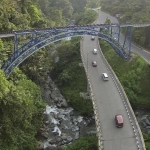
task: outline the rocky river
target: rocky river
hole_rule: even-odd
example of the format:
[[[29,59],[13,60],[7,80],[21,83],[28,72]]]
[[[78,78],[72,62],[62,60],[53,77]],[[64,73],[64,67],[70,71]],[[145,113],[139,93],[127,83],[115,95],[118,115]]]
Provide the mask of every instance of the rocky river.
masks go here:
[[[135,114],[141,129],[143,133],[148,134],[150,134],[150,111],[148,110],[141,109],[138,109],[134,110]]]
[[[74,111],[74,109],[70,107],[56,85],[49,76],[48,76],[46,81],[42,87],[41,85],[41,89],[43,97],[46,100],[47,104],[46,108],[45,108],[43,125],[40,129],[40,139],[38,143],[38,150],[56,150],[61,147],[63,147],[68,144],[71,144],[72,142],[80,137],[88,135],[95,135],[96,137],[96,129],[94,117],[88,118],[78,115],[78,113]],[[150,111],[140,110],[142,109],[138,109],[134,110],[134,111],[142,131],[143,132],[147,134],[150,134]]]
[[[70,144],[75,140],[82,136],[91,135],[96,135],[96,128],[95,124],[94,117],[88,118],[78,115],[78,113],[74,111],[74,109],[70,107],[65,99],[55,84],[49,76],[48,77],[45,83],[41,88],[44,100],[45,99],[47,103],[47,105],[44,114],[44,119],[42,127],[40,129],[40,139],[38,143],[38,149],[41,150],[56,150],[60,147],[64,147],[66,144]]]

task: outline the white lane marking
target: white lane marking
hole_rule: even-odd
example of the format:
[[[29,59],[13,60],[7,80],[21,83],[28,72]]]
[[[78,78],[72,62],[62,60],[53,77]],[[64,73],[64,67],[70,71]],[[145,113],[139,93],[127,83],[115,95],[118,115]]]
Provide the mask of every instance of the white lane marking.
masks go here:
[[[145,52],[149,54],[150,54],[150,52],[149,52],[145,50],[142,50]]]

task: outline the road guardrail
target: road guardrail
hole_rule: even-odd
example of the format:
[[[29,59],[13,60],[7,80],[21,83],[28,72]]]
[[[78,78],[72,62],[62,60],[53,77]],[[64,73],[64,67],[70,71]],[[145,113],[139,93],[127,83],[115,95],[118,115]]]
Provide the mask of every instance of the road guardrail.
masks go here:
[[[144,141],[142,133],[136,118],[132,108],[129,101],[127,96],[118,78],[113,70],[106,59],[102,52],[100,47],[99,40],[97,40],[97,44],[99,48],[100,52],[102,56],[103,61],[106,65],[108,70],[109,71],[114,82],[116,86],[121,97],[121,99],[123,103],[125,108],[130,122],[132,126],[133,131],[135,136],[137,148],[139,150],[146,150]]]

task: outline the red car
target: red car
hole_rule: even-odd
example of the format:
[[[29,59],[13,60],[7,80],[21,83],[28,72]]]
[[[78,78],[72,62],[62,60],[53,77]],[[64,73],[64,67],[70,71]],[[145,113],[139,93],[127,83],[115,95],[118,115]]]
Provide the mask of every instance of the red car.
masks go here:
[[[115,119],[116,125],[118,128],[122,128],[124,123],[123,122],[123,116],[119,114],[117,114],[116,116],[115,114]]]
[[[97,67],[97,62],[96,61],[92,61],[92,65],[93,67]]]

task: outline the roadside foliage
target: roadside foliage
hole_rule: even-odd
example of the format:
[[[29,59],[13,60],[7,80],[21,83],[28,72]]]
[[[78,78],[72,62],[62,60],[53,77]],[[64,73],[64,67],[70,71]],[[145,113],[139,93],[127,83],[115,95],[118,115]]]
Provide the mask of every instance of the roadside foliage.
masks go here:
[[[36,150],[37,146],[37,141],[36,137],[38,131],[41,126],[43,118],[43,114],[46,104],[42,98],[40,89],[39,85],[43,83],[45,78],[44,72],[54,69],[54,61],[51,55],[56,45],[52,44],[40,50],[28,58],[17,67],[7,79],[2,71],[0,71],[0,150]],[[40,28],[66,26],[71,19],[75,19],[76,15],[80,18],[84,12],[88,13],[92,11],[88,9],[85,9],[87,2],[83,0],[84,1],[74,0],[33,0],[1,0],[0,11],[0,32],[8,32],[14,30],[23,30],[36,28]],[[4,38],[0,39],[0,66],[10,57],[13,52],[14,48],[14,39],[10,37],[11,38]],[[59,77],[62,82],[67,82],[70,78],[65,70]],[[90,108],[92,112],[91,103]],[[76,11],[78,13],[75,15]],[[22,42],[19,37],[20,42]]]

